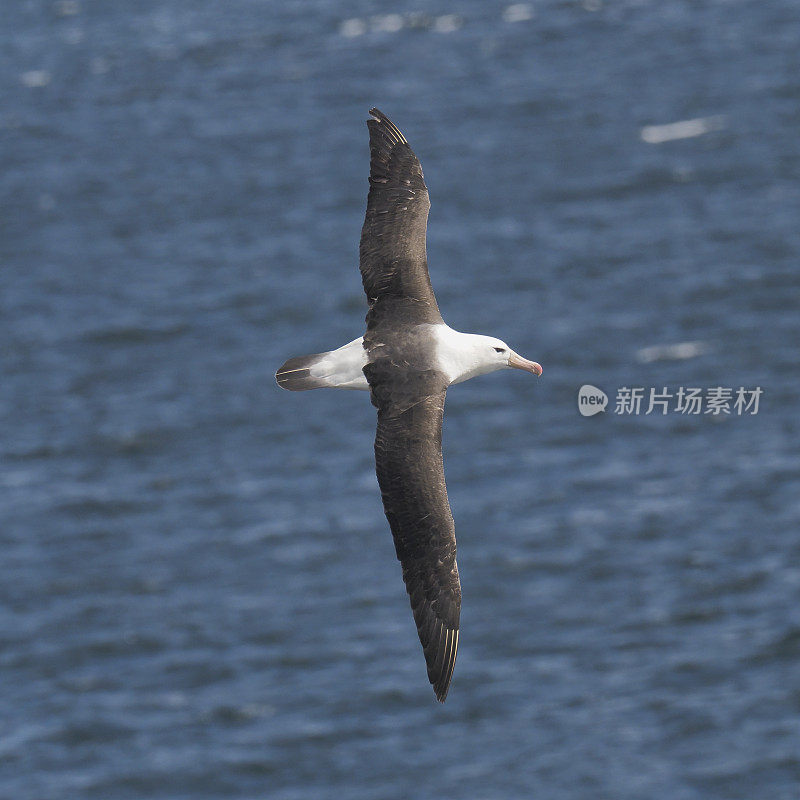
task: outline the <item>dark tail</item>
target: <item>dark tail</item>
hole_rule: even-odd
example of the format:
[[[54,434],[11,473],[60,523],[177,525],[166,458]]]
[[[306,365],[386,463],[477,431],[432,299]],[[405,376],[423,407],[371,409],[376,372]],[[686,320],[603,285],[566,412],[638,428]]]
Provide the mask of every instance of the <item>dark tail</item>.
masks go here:
[[[310,373],[310,369],[328,353],[318,353],[292,358],[286,361],[278,370],[275,377],[278,384],[281,388],[293,391],[302,391],[325,387],[331,385],[322,377],[313,377]]]

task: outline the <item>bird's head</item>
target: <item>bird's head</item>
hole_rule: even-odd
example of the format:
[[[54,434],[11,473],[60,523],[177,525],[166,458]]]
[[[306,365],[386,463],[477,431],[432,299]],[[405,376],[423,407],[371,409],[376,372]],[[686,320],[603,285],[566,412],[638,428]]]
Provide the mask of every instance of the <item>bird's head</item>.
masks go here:
[[[534,361],[530,361],[524,358],[515,352],[503,341],[492,337],[481,337],[487,341],[484,342],[484,354],[487,362],[496,365],[494,369],[511,368],[515,368],[525,370],[537,376],[542,375],[542,369],[541,365]]]
[[[459,383],[470,378],[508,368],[522,369],[538,376],[542,374],[542,368],[538,363],[525,359],[516,353],[503,341],[494,337],[476,334],[467,334],[454,331],[446,326],[441,326],[437,331],[439,356],[441,368],[448,374],[451,383]]]

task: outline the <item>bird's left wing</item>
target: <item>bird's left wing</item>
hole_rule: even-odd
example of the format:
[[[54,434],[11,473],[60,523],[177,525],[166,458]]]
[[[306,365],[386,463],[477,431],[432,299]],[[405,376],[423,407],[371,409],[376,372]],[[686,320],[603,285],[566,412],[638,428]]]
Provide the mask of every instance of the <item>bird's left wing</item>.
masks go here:
[[[379,409],[375,443],[376,469],[386,515],[390,525],[417,629],[426,660],[428,676],[438,700],[444,702],[452,677],[458,644],[461,591],[456,559],[455,527],[448,500],[443,467],[441,441],[445,390],[442,376],[434,371],[423,371],[416,376],[416,403],[394,407],[381,393],[380,365],[369,365],[364,369],[373,390],[373,400]]]
[[[360,268],[363,284],[370,306],[385,296],[408,298],[419,305],[418,315],[425,313],[427,322],[442,322],[428,274],[426,252],[426,230],[430,202],[420,163],[400,130],[378,109],[372,108],[368,122],[370,141],[370,185],[365,218],[360,243]]]

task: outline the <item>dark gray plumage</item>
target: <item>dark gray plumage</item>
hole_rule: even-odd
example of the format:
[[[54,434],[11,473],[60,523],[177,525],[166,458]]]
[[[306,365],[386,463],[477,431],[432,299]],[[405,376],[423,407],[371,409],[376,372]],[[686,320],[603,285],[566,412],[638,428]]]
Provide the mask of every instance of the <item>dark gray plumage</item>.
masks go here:
[[[400,131],[378,109],[372,109],[369,122],[371,162],[369,194],[360,247],[360,269],[369,307],[364,345],[370,359],[364,370],[378,417],[375,451],[378,481],[427,665],[429,679],[440,702],[447,696],[457,652],[461,591],[456,560],[455,527],[447,496],[441,450],[441,436],[447,377],[436,369],[430,342],[418,325],[443,323],[428,276],[426,253],[426,227],[430,203],[420,164]]]

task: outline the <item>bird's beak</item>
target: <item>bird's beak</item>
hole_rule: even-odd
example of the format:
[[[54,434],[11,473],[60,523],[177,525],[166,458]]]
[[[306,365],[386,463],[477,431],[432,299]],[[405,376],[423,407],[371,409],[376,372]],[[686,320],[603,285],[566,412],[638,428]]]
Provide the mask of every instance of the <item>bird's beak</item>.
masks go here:
[[[542,369],[541,365],[534,361],[530,361],[524,358],[512,351],[508,361],[509,367],[521,369],[532,373],[537,376],[541,376],[543,370]]]

